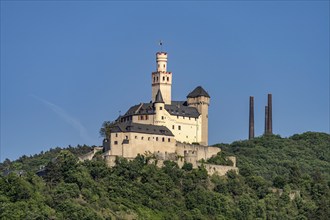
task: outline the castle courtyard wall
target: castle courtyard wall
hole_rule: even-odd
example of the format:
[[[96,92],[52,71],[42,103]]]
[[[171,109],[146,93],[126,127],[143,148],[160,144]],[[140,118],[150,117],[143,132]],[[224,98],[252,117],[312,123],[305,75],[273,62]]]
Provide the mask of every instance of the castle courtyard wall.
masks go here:
[[[221,149],[217,147],[206,146],[200,145],[195,145],[177,142],[176,145],[176,151],[178,155],[180,155],[184,156],[185,152],[193,151],[197,153],[197,161],[202,159],[206,160],[221,151]]]

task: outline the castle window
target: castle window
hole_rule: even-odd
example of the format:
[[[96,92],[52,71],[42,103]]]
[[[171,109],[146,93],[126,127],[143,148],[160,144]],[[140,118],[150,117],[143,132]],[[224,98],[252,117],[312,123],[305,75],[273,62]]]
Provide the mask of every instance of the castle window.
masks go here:
[[[161,120],[164,120],[164,116],[160,117],[163,119]]]
[[[169,81],[169,77],[167,77],[167,81]]]
[[[135,139],[137,139],[137,136],[135,136]]]
[[[168,138],[168,142],[170,142],[170,138]]]
[[[155,82],[155,77],[153,77],[153,82]]]
[[[118,134],[116,132],[115,137],[118,137]]]
[[[164,108],[160,107],[160,111],[161,110]]]
[[[164,136],[162,139],[162,142],[166,141],[165,140]]]
[[[156,80],[158,83],[158,77],[157,75]]]
[[[165,81],[165,77],[163,77],[163,81]]]
[[[144,116],[142,114],[140,117],[141,120],[144,120]]]
[[[118,143],[118,141],[114,141],[114,145],[117,145]]]
[[[190,120],[191,120],[190,116],[189,119]]]
[[[178,129],[179,130],[181,130],[181,126],[179,124]]]
[[[179,119],[179,116],[177,116],[177,119]]]
[[[156,137],[156,141],[158,141],[158,137]]]
[[[150,141],[150,137],[148,137],[148,141]]]
[[[145,138],[142,136],[141,139],[142,140]]]
[[[175,126],[173,124],[172,127],[173,131],[175,128]]]
[[[148,115],[147,116],[146,114],[145,119],[148,120]]]
[[[165,64],[163,64],[164,69],[165,68]]]

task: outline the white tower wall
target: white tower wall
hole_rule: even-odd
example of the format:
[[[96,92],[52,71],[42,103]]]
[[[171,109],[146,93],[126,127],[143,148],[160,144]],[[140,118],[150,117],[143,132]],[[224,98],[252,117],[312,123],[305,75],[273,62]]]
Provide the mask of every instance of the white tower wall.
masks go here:
[[[156,101],[155,100],[156,95],[159,89],[161,91],[165,104],[171,104],[171,94],[172,78],[172,74],[171,72],[167,72],[167,53],[165,52],[158,52],[156,55],[156,62],[157,72],[153,72],[152,75],[152,102]]]

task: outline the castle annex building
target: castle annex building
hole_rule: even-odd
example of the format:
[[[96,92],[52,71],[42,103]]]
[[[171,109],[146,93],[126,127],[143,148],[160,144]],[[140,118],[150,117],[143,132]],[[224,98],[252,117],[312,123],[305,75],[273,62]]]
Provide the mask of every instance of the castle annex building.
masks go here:
[[[115,158],[118,156],[133,160],[139,154],[153,154],[160,163],[165,160],[174,160],[181,166],[186,162],[192,163],[194,168],[198,166],[198,161],[202,159],[206,160],[219,152],[221,148],[208,146],[208,110],[210,102],[210,95],[200,86],[196,87],[193,91],[188,94],[186,100],[178,101],[173,101],[171,95],[173,76],[172,72],[167,71],[167,58],[168,56],[166,52],[158,52],[156,55],[156,71],[151,73],[151,101],[148,103],[141,103],[130,107],[124,115],[118,117],[110,126],[110,133],[107,138],[103,140],[103,155],[109,166],[115,165]],[[212,167],[213,171],[208,173],[215,172],[217,169]],[[238,169],[235,167],[228,167],[228,169]]]

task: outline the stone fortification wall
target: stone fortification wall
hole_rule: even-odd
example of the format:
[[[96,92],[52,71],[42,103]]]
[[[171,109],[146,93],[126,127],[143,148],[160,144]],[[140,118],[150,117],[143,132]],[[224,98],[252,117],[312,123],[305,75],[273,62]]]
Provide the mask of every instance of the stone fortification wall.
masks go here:
[[[92,160],[95,154],[98,152],[103,150],[103,147],[94,147],[93,150],[83,155],[78,157],[79,161],[82,161],[80,162],[87,160]]]
[[[104,157],[106,164],[108,167],[112,167],[116,165],[115,164],[116,156],[114,155],[104,155]]]
[[[225,166],[219,165],[207,164],[203,164],[208,173],[210,175],[216,174],[220,176],[221,176],[225,175],[228,171],[233,170],[237,173],[238,173],[238,168],[233,166]],[[197,163],[197,166],[201,166],[202,164],[203,163]]]
[[[185,152],[196,152],[196,159],[197,161],[202,159],[206,160],[221,151],[221,149],[217,147],[213,147],[200,145],[196,145],[183,143],[177,142],[176,145],[176,151],[178,155],[180,155],[184,156],[185,154]]]

